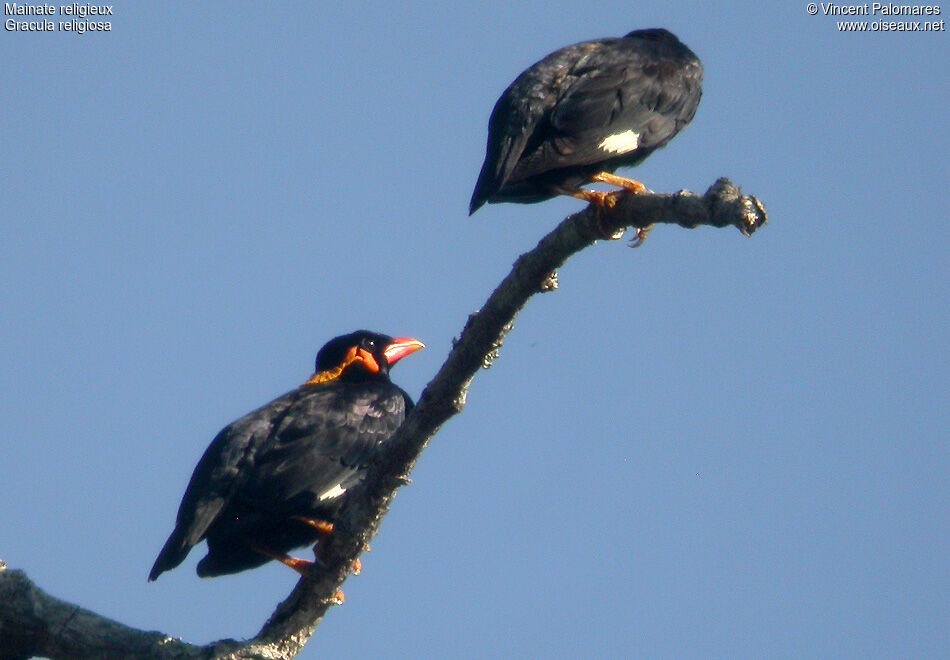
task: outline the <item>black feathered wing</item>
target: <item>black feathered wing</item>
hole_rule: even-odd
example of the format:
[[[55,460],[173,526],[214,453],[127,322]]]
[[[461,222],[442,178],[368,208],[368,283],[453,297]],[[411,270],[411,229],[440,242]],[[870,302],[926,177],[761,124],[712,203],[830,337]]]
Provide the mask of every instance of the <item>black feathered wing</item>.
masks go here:
[[[553,104],[554,97],[541,95],[530,97],[525,97],[519,93],[525,81],[518,79],[508,88],[495,105],[489,120],[486,156],[476,184],[470,204],[470,215],[474,212],[503,187],[518,163],[538,125]]]
[[[603,40],[577,44],[555,51],[522,72],[509,86],[495,104],[489,120],[486,155],[470,204],[471,214],[500,190],[513,176],[517,179],[524,178],[514,170],[520,166],[523,155],[535,153],[540,143],[539,137],[548,134],[549,116],[563,93],[564,86],[570,82],[571,69],[579,62],[583,62],[590,53],[603,45],[617,40]]]
[[[355,387],[330,388],[329,392],[315,392],[301,399],[294,408],[294,414],[282,417],[274,426],[272,441],[255,456],[254,470],[233,497],[246,505],[277,514],[302,515],[309,509],[317,509],[328,504],[341,491],[348,491],[361,477],[361,473],[374,457],[378,449],[392,434],[404,418],[408,399],[396,386],[389,384],[373,387],[369,383]]]
[[[693,118],[701,96],[701,69],[698,77],[666,72],[662,66],[649,66],[641,50],[622,51],[615,46],[596,51],[572,69],[547,119],[549,130],[546,139],[539,142],[534,153],[526,154],[514,173],[515,179],[525,179],[556,168],[585,166],[616,159],[633,166],[654,150],[665,145]]]

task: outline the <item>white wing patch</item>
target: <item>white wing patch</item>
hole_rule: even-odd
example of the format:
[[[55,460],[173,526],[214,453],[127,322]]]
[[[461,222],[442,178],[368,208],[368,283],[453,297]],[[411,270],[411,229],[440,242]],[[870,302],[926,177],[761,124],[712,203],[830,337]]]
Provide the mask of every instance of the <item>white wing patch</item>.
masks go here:
[[[342,488],[340,484],[338,484],[328,489],[322,493],[318,497],[318,501],[322,501],[336,498],[340,496],[346,492],[346,489]]]
[[[601,149],[613,153],[620,154],[629,152],[634,150],[638,147],[640,135],[632,130],[629,130],[611,135],[603,139],[597,146]]]

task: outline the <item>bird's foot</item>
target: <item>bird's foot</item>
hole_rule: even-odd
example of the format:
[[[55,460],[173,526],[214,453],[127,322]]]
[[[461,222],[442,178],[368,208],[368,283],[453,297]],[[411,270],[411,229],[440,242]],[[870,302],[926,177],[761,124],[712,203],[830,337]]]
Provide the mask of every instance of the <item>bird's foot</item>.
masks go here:
[[[602,191],[580,189],[570,195],[576,198],[587,202],[598,210],[597,219],[597,228],[599,235],[608,240],[618,240],[623,236],[625,229],[610,231],[604,224],[604,213],[615,207],[619,197],[619,191],[612,191],[608,192]]]
[[[652,224],[645,227],[640,227],[636,229],[636,235],[635,239],[630,241],[627,247],[635,248],[639,247],[643,244],[647,237],[654,227],[655,225]]]
[[[593,204],[603,211],[608,211],[614,208],[620,199],[621,191],[631,194],[641,194],[648,191],[645,185],[638,181],[618,176],[608,172],[601,172],[591,176],[591,181],[616,186],[622,190],[606,192],[580,189],[573,196]],[[601,213],[598,217],[598,232],[607,240],[618,240],[626,233],[624,229],[610,231],[605,225],[605,219]],[[630,247],[640,247],[653,227],[651,226],[643,228],[638,228],[636,238],[630,243]]]
[[[609,210],[615,207],[619,197],[618,191],[604,191],[581,189],[571,193],[571,196],[589,203],[601,209]]]

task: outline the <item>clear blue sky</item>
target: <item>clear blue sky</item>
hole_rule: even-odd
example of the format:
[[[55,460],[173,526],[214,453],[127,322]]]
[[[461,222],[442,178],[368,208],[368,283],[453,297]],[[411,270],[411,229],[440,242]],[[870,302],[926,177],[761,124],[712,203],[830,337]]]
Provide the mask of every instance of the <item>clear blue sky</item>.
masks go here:
[[[439,433],[385,521],[359,576],[346,581],[347,604],[332,611],[301,658],[565,658],[924,658],[950,655],[948,564],[948,130],[948,33],[839,33],[833,17],[808,15],[805,2],[641,3],[544,1],[517,3],[436,2],[396,8],[389,3],[116,2],[111,33],[0,33],[2,195],[0,199],[0,556],[53,594],[127,623],[200,642],[253,635],[296,581],[282,565],[207,581],[193,574],[200,552],[152,585],[145,576],[170,529],[192,466],[220,427],[307,379],[324,340],[359,327],[421,338],[429,348],[398,365],[394,379],[416,397],[444,359],[453,338],[517,258],[580,203],[566,198],[532,206],[496,205],[466,217],[493,102],[515,75],[545,54],[570,43],[659,25],[671,29],[704,60],[707,83],[695,121],[669,146],[631,173],[656,191],[702,190],[725,174],[766,203],[772,223],[750,239],[728,230],[658,227],[641,250],[600,242],[561,269],[559,292],[535,298],[517,321],[494,368],[476,378],[466,410]]]

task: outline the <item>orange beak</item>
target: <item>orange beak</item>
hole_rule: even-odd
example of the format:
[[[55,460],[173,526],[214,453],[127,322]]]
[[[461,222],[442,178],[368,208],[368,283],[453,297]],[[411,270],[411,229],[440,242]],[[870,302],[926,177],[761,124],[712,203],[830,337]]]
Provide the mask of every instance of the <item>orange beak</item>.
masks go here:
[[[384,355],[390,367],[404,357],[424,348],[425,346],[421,341],[411,338],[400,337],[395,339],[384,349]]]

